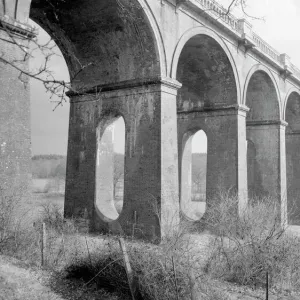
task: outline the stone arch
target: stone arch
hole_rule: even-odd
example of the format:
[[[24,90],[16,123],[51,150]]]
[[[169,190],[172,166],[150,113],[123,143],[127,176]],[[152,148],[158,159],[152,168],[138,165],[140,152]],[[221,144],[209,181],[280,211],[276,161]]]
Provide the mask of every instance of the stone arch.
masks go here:
[[[238,162],[237,157],[243,159],[242,152],[245,145],[244,137],[245,113],[241,110],[239,105],[241,101],[239,76],[234,59],[224,41],[213,30],[203,27],[197,27],[187,31],[178,42],[173,57],[171,77],[182,83],[182,87],[178,92],[177,98],[178,120],[178,143],[181,143],[181,134],[186,132],[185,128],[192,125],[205,131],[208,141],[206,197],[207,210],[203,218],[213,206],[215,202],[220,200],[220,192],[237,192],[239,199],[236,206],[242,206],[245,201],[245,187],[236,180],[244,175],[243,163]]]
[[[146,0],[137,0],[141,5],[144,9],[144,11],[148,19],[154,33],[158,45],[158,49],[161,66],[161,76],[166,77],[168,76],[166,52],[162,34],[160,28],[154,15],[149,5]]]
[[[284,120],[288,121],[286,118],[287,106],[289,99],[290,101],[290,96],[292,96],[292,94],[296,94],[300,95],[300,90],[296,88],[292,87],[293,88],[290,88],[286,95],[285,100],[284,98],[283,109],[282,115]]]
[[[292,88],[288,93],[284,104],[284,112],[285,120],[287,123],[285,139],[286,137],[286,166],[287,188],[287,213],[288,223],[295,225],[300,225],[300,162],[299,164],[300,158],[299,152],[300,146],[300,94],[298,89]]]
[[[275,79],[271,71],[267,68],[257,63],[250,71],[246,79],[243,98],[243,103],[250,108],[246,118],[246,136],[248,148],[247,154],[248,182],[248,189],[249,195],[253,198],[257,198],[271,197],[280,201],[283,199],[285,191],[285,187],[281,179],[285,170],[284,163],[281,158],[284,157],[282,143],[284,142],[282,134],[281,107],[281,102],[279,89]]]
[[[275,98],[276,102],[272,102],[273,106],[272,109],[267,109],[271,112],[273,108],[273,114],[275,109],[276,116],[274,115],[268,120],[281,120],[281,115],[280,94],[278,85],[274,76],[270,70],[261,64],[256,64],[258,65],[253,66],[249,72],[246,79],[244,86],[243,95],[243,99],[242,104],[246,105],[250,108],[250,112],[248,113],[247,118],[253,120],[257,119],[261,119],[262,117],[266,118],[268,116],[259,116],[259,109],[262,107],[258,107],[256,112],[253,115],[253,111],[251,111],[251,103],[249,106],[249,98],[247,102],[247,96],[249,96],[249,90],[254,89],[255,79],[261,88],[269,89],[273,98]],[[265,87],[261,86],[265,82]],[[262,105],[267,104],[266,102],[263,102]],[[265,109],[260,112],[264,112],[267,110]]]
[[[235,61],[230,51],[225,43],[221,37],[214,31],[208,28],[201,26],[190,29],[183,34],[180,39],[176,46],[173,56],[171,66],[171,78],[178,79],[177,76],[178,68],[180,57],[184,48],[187,44],[191,40],[198,36],[208,37],[215,42],[215,43],[224,53],[228,61],[228,65],[232,71],[235,84],[236,88],[235,97],[237,100],[235,104],[240,103],[241,95],[240,81],[238,72]]]
[[[284,107],[284,113],[285,121],[288,123],[286,133],[300,132],[300,94],[298,90],[297,90],[292,89],[289,93],[286,98],[285,104]]]
[[[66,1],[49,5],[39,0],[31,0],[30,17],[48,32],[62,51],[69,68],[73,87],[79,89],[88,89],[100,85],[111,84],[116,82],[142,80],[165,76],[165,54],[161,36],[154,18],[145,0],[137,0],[133,1],[125,0],[108,2],[103,0],[99,1],[94,0],[78,1]]]

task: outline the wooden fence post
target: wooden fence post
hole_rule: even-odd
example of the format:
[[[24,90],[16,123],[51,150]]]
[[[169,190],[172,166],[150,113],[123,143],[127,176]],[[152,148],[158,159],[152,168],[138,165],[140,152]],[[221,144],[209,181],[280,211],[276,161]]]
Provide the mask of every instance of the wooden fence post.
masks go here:
[[[179,294],[177,282],[176,268],[175,265],[174,258],[172,255],[172,263],[174,275],[175,284],[176,294],[177,300],[179,300]]]
[[[270,299],[269,298],[269,274],[267,270],[266,275],[266,300]]]
[[[137,284],[131,267],[128,255],[126,250],[125,243],[123,238],[119,238],[119,242],[123,257],[123,259],[126,271],[128,281],[131,294],[132,298],[132,300],[135,300],[135,295],[137,292]]]
[[[46,254],[47,239],[46,230],[46,225],[43,221],[42,225],[41,240],[41,265],[44,266],[45,264],[47,259]]]

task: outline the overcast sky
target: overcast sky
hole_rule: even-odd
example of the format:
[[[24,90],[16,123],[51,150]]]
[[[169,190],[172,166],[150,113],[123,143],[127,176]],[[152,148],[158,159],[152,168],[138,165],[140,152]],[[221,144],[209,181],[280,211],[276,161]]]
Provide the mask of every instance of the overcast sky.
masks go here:
[[[300,68],[300,0],[248,0],[248,5],[246,12],[250,15],[260,18],[264,18],[264,20],[251,20],[255,31],[272,46],[281,53],[287,53],[291,58],[293,63]],[[31,80],[31,102],[32,154],[61,154],[66,155],[67,151],[67,143],[69,112],[69,104],[67,103],[53,111],[55,103],[51,103],[49,99],[50,94],[46,94],[43,85],[38,82]],[[64,59],[56,55],[51,62],[51,67],[57,78],[68,80],[68,71]],[[115,136],[116,144],[115,149],[118,153],[123,151],[124,136],[122,126],[121,122],[115,132]],[[193,152],[202,152],[206,151],[206,139],[200,134],[193,139]],[[37,54],[34,60],[31,61],[31,67],[39,66],[42,60],[41,55]],[[40,39],[44,41],[48,38],[46,33],[40,28]],[[219,2],[225,5],[231,2],[231,0],[219,0]],[[240,17],[244,16],[236,9],[234,13]]]

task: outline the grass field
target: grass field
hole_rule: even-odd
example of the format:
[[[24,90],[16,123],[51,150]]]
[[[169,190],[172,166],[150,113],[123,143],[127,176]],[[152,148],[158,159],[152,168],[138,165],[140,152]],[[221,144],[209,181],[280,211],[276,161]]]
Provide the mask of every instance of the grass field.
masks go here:
[[[27,225],[33,222],[40,217],[41,212],[43,211],[45,206],[54,205],[63,211],[64,205],[64,182],[60,183],[60,188],[58,189],[53,188],[53,181],[46,179],[33,179],[32,185],[32,189],[30,194],[22,199],[18,204],[17,208],[17,212],[20,217]]]

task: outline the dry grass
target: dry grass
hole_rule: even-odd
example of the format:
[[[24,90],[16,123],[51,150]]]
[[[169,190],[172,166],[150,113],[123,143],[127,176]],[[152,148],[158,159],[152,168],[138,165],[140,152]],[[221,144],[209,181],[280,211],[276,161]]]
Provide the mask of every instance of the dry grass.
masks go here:
[[[245,285],[258,286],[263,285],[266,271],[270,273],[272,287],[281,290],[299,290],[300,256],[298,252],[300,243],[297,238],[289,236],[278,225],[278,214],[270,198],[260,202],[252,202],[241,218],[236,215],[236,199],[232,197],[223,197],[210,213],[206,221],[215,235],[210,245],[209,256],[204,261],[202,247],[194,241],[194,236],[188,233],[193,230],[187,222],[168,235],[159,246],[140,241],[126,240],[126,246],[137,283],[140,297],[146,300],[191,299],[191,284],[198,298],[204,300],[223,300],[232,298],[214,279],[220,279]],[[52,270],[55,274],[50,281],[54,290],[65,290],[67,286],[72,286],[75,299],[86,299],[88,291],[103,291],[102,295],[111,295],[112,299],[130,299],[129,289],[121,251],[116,237],[106,236],[92,238],[80,234],[76,225],[76,220],[63,220],[62,206],[50,205],[43,205],[41,213],[33,226],[24,226],[19,218],[14,218],[14,196],[1,195],[0,234],[0,253],[16,257],[33,265],[40,266],[41,258],[42,222],[46,225],[47,233],[46,256],[44,268]]]
[[[139,293],[136,295],[136,299],[153,300],[182,299],[191,300],[191,286],[190,279],[192,272],[196,276],[194,289],[198,296],[197,299],[212,300],[231,299],[222,291],[218,290],[201,270],[198,266],[197,255],[192,255],[193,251],[188,251],[188,243],[186,239],[179,240],[178,236],[158,246],[152,244],[127,240],[126,245],[130,260],[131,266],[134,272]],[[71,263],[64,271],[66,278],[75,278],[85,283],[85,285],[91,286],[95,285],[99,288],[103,288],[110,291],[118,291],[125,299],[130,298],[130,292],[128,284],[122,255],[117,238],[109,238],[109,242],[100,250]]]
[[[206,272],[216,278],[223,279],[230,282],[257,287],[265,285],[267,272],[269,273],[271,281],[270,283],[271,287],[280,291],[286,290],[291,291],[299,291],[300,277],[300,239],[287,233],[286,229],[280,225],[279,214],[273,199],[267,198],[257,201],[251,201],[246,211],[245,210],[240,218],[236,213],[237,199],[234,197],[228,197],[223,195],[218,203],[210,212],[207,222],[213,231],[217,234],[211,245],[211,254],[206,264]]]

